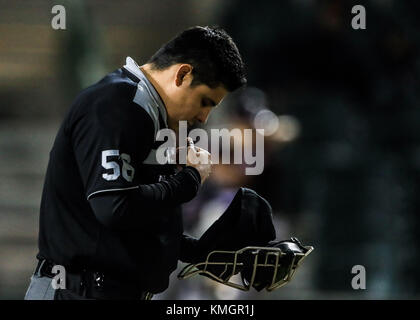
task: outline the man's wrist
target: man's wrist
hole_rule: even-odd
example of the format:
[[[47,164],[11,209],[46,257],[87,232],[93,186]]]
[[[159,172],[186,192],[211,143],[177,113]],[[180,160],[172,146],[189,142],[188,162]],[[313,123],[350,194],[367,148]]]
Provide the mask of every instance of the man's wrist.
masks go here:
[[[187,166],[183,169],[186,171],[192,174],[196,180],[197,180],[199,185],[201,185],[201,176],[198,170],[194,167],[190,166]]]

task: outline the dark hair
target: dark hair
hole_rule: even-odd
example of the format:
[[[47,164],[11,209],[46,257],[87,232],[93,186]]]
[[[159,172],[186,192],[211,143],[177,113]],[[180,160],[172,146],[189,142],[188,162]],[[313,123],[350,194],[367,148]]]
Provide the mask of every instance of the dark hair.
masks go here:
[[[205,84],[212,88],[222,85],[229,91],[233,91],[236,89],[245,85],[247,81],[245,75],[244,64],[237,47],[233,40],[222,28],[205,26],[207,27],[195,26],[182,32],[161,47],[148,61],[154,69],[161,70],[177,63],[187,63],[193,65],[193,80],[192,85]]]

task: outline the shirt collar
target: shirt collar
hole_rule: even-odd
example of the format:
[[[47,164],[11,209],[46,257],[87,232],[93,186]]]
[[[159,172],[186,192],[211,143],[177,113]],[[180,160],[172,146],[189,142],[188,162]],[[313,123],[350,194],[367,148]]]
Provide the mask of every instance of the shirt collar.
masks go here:
[[[130,57],[126,57],[126,63],[124,66],[124,68],[137,77],[140,81],[138,85],[142,85],[141,84],[142,81],[143,83],[160,111],[164,121],[167,127],[167,113],[166,108],[160,96],[154,87],[141,70],[137,63]]]

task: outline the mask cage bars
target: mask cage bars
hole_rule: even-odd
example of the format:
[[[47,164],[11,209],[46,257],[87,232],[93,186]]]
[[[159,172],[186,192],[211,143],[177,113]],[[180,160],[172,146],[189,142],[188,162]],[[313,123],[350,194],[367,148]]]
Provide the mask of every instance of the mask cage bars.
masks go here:
[[[179,279],[187,279],[197,274],[206,276],[220,283],[240,290],[247,291],[253,286],[257,273],[258,268],[270,267],[274,268],[273,276],[270,284],[265,290],[272,291],[281,287],[291,281],[297,269],[305,258],[315,249],[311,246],[305,246],[299,245],[307,251],[303,253],[295,252],[283,252],[280,248],[272,247],[261,247],[249,246],[236,251],[227,251],[217,250],[210,252],[204,262],[189,264],[182,269],[178,276]],[[244,263],[240,261],[239,257],[247,251],[251,251],[254,258],[250,282],[246,281],[243,276],[241,277],[243,284],[238,284],[230,281],[231,277],[240,272],[244,267]],[[291,255],[293,256],[286,273],[284,277],[278,281],[275,280],[280,267],[279,262],[280,258],[286,255]],[[234,256],[233,262],[211,262],[212,255],[225,255],[229,254]],[[224,270],[217,275],[207,269],[212,266],[224,266]],[[259,253],[267,251],[264,259],[259,258]],[[274,257],[274,263],[269,263],[269,257]],[[226,274],[231,266],[231,274]],[[262,263],[257,260],[264,260]]]

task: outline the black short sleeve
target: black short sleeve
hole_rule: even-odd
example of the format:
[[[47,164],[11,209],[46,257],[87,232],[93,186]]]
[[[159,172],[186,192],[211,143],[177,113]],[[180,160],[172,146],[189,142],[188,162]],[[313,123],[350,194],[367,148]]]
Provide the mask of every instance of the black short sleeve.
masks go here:
[[[152,148],[154,140],[154,125],[152,119],[142,107],[132,102],[133,91],[137,88],[124,84],[111,86],[107,90],[91,93],[96,95],[95,99],[91,99],[89,93],[81,96],[76,102],[78,105],[73,116],[70,118],[69,131],[76,160],[84,184],[86,197],[89,199],[93,195],[104,192],[136,188],[139,183],[139,166],[146,158]],[[100,92],[104,96],[99,96]]]

